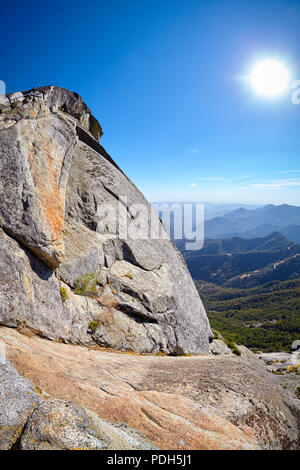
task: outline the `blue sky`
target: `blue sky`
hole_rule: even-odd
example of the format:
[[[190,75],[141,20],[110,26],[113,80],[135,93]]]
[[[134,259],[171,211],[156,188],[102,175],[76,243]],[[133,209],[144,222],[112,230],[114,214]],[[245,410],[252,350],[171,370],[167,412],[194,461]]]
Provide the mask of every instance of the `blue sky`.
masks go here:
[[[300,1],[248,1],[153,0],[59,1],[48,2],[11,2],[1,6],[1,24],[2,54],[0,79],[5,81],[9,92],[45,85],[57,85],[76,91],[82,96],[102,125],[104,132],[102,143],[127,174],[151,201],[168,200],[256,203],[281,203],[300,204],[300,105],[291,104],[291,88],[282,96],[273,100],[256,95],[245,78],[253,65],[262,59],[272,57],[282,61],[290,69],[291,79],[300,79]]]

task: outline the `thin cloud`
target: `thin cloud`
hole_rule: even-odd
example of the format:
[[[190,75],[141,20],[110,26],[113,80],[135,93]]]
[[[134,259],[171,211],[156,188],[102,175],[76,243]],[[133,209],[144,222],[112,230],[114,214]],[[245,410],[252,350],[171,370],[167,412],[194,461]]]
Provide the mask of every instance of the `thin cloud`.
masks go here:
[[[226,179],[223,177],[198,177],[195,179],[202,181],[223,181]]]
[[[286,170],[280,171],[281,174],[292,173],[300,173],[300,169],[296,169],[294,170]]]
[[[300,181],[294,180],[272,180],[267,182],[259,183],[253,183],[249,185],[245,186],[243,186],[243,189],[278,189],[286,187],[296,187],[300,186]]]
[[[200,151],[196,148],[192,148],[188,147],[187,149],[186,147],[186,150],[194,154],[198,154],[199,152]]]
[[[197,183],[192,183],[188,186],[191,187],[196,187],[197,185]]]
[[[243,175],[239,176],[234,176],[226,178],[224,177],[198,177],[195,179],[202,181],[228,181],[238,179],[247,179],[252,177],[252,175]]]

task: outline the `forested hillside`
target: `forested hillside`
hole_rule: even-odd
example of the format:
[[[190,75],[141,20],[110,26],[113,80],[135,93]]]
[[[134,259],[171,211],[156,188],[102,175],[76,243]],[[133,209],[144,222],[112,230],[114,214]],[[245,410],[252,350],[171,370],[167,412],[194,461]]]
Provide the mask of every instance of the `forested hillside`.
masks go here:
[[[212,327],[222,333],[227,339],[244,345],[248,347],[266,351],[272,351],[289,350],[293,341],[300,338],[300,279],[289,281],[274,281],[258,287],[247,289],[225,288],[201,281],[196,281],[196,285],[204,303]]]

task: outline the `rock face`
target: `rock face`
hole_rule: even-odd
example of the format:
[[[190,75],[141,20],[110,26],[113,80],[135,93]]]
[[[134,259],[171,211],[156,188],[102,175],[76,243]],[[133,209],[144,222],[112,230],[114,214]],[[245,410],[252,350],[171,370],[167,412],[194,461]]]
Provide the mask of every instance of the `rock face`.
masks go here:
[[[0,121],[1,136],[0,141],[0,186],[1,190],[0,213],[0,225],[9,233],[19,240],[52,268],[56,268],[63,257],[64,251],[62,232],[64,217],[65,195],[68,172],[71,161],[72,152],[76,142],[75,125],[60,115],[54,116],[44,103],[29,102],[35,98],[19,98],[6,113],[1,115],[4,120]]]
[[[25,374],[26,380],[31,380],[42,395],[41,402],[33,411],[33,403],[24,401],[24,416],[29,416],[26,426],[19,431],[18,445],[25,449],[64,448],[116,448],[150,448],[187,450],[194,449],[299,449],[299,414],[293,402],[275,380],[273,375],[266,372],[264,364],[244,347],[240,358],[232,355],[182,357],[163,357],[131,355],[57,343],[33,336],[29,337],[18,333],[14,329],[2,327],[0,331],[0,341],[5,347],[7,357],[19,373]],[[21,414],[18,423],[25,423]],[[4,402],[0,400],[0,413]]]
[[[93,344],[140,352],[164,352],[173,354],[192,353],[208,353],[212,335],[204,308],[183,259],[164,231],[160,221],[143,196],[119,168],[98,142],[103,130],[77,93],[54,87],[45,87],[2,97],[0,103],[0,186],[1,190],[0,213],[0,323],[12,327],[28,327],[45,337],[80,344]],[[73,293],[78,279],[91,274],[95,276],[92,295],[79,296]],[[61,288],[64,294],[63,303],[60,294]]]

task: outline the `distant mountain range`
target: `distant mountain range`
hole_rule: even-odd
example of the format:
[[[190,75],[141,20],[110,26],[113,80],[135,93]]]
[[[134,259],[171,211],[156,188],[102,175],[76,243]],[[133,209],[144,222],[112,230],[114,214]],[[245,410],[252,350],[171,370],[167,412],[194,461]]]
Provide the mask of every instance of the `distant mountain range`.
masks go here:
[[[248,288],[253,287],[276,280],[283,281],[300,277],[300,245],[294,243],[290,241],[279,232],[275,232],[265,237],[258,237],[251,239],[247,239],[239,237],[233,237],[228,239],[206,240],[203,249],[198,251],[185,251],[183,241],[176,243],[183,255],[193,278],[197,280],[211,282],[224,287],[229,287]]]
[[[231,211],[222,216],[213,218],[205,221],[205,239],[215,239],[235,237],[237,236],[245,238],[263,237],[277,231],[295,243],[300,243],[300,207],[285,204],[280,206],[269,205],[249,210],[243,207]]]
[[[255,209],[263,206],[259,205],[239,204],[218,204],[204,203],[205,210],[204,215],[205,216],[205,220],[209,220],[217,217],[221,217],[237,209],[244,208],[248,210],[250,210]]]
[[[240,208],[244,208],[249,210],[258,208],[264,206],[260,205],[254,205],[238,203],[230,203],[226,204],[226,203],[219,204],[204,202],[203,205],[205,209],[204,214],[205,220],[209,220],[218,217],[222,217],[230,212]],[[189,201],[181,201],[169,202],[159,201],[157,202],[151,202],[151,205],[153,205],[154,209],[157,209],[157,206],[161,206],[165,204],[168,206],[173,205],[177,205],[181,207],[182,211],[185,204],[191,205],[195,206],[198,203]]]
[[[289,350],[292,342],[300,336],[300,207],[285,205],[277,206],[270,205],[262,207],[231,207],[227,213],[225,207],[211,208],[205,217],[205,240],[203,250],[185,251],[185,240],[174,240],[184,257],[205,306],[211,325],[227,339],[259,350],[274,351]]]
[[[219,239],[235,237],[250,238],[264,237],[275,232],[279,232],[287,238],[295,243],[300,243],[300,206],[285,205],[278,205],[254,206],[238,204],[216,204],[204,203],[204,235],[205,239]],[[170,237],[174,239],[174,227],[181,228],[183,232],[192,233],[191,230],[195,231],[195,227],[200,225],[202,221],[195,220],[195,209],[196,203],[189,203],[179,202],[177,203],[166,203],[165,213],[168,218],[171,214],[170,221]],[[153,207],[157,210],[164,221],[163,211],[157,209],[156,205],[161,205],[164,203],[153,203]],[[185,204],[193,205],[193,211],[184,211]],[[173,212],[168,212],[172,206]]]

